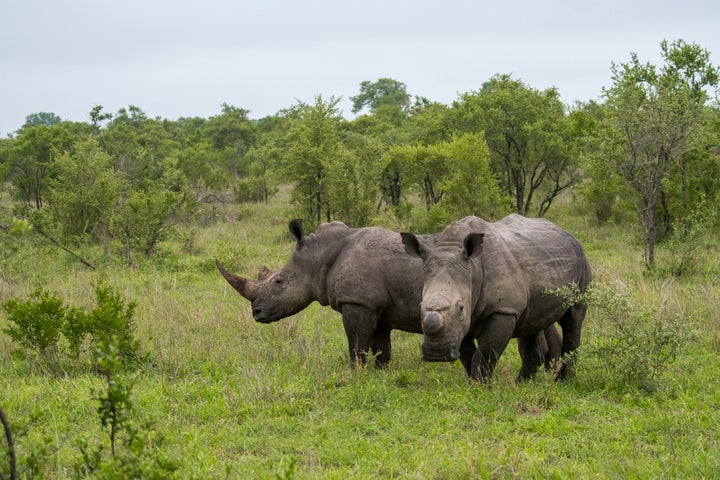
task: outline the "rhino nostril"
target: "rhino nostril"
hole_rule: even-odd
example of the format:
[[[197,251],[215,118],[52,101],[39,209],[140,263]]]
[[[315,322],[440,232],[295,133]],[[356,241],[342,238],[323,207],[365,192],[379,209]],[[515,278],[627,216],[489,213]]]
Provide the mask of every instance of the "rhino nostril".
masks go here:
[[[262,310],[260,307],[253,307],[252,309],[252,313],[253,317],[257,317],[261,314]]]
[[[443,320],[441,315],[436,312],[430,312],[424,317],[422,327],[423,325],[423,332],[426,334],[437,334],[442,330],[443,326]]]

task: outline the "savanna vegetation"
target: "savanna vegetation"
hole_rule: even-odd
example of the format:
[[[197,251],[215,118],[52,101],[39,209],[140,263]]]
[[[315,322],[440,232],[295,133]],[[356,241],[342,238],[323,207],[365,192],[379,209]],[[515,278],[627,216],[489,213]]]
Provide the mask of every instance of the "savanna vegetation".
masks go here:
[[[5,428],[0,453],[0,478],[711,478],[720,470],[720,392],[713,381],[720,376],[720,256],[718,249],[720,178],[720,72],[703,47],[680,40],[660,43],[663,64],[649,65],[636,56],[612,66],[612,80],[601,100],[564,106],[556,89],[540,91],[508,75],[496,75],[448,105],[412,96],[402,82],[387,78],[364,82],[352,100],[355,119],[344,119],[337,98],[319,96],[265,118],[251,119],[247,110],[225,104],[213,118],[151,119],[135,105],[111,114],[98,105],[89,114],[89,122],[67,122],[51,112],[29,114],[23,127],[0,142],[0,420]],[[215,271],[214,258],[249,278],[263,265],[278,268],[289,257],[293,242],[287,230],[288,219],[302,218],[308,231],[323,221],[340,220],[352,226],[379,225],[398,231],[432,232],[467,214],[494,220],[510,212],[547,217],[581,239],[594,272],[594,286],[582,300],[590,302],[575,378],[557,384],[550,371],[527,383],[513,383],[520,359],[512,347],[505,352],[489,388],[470,381],[458,364],[423,363],[419,354],[420,336],[393,331],[393,359],[388,369],[348,368],[346,341],[339,314],[317,305],[272,325],[255,324],[248,306]],[[571,289],[556,293],[577,300]]]

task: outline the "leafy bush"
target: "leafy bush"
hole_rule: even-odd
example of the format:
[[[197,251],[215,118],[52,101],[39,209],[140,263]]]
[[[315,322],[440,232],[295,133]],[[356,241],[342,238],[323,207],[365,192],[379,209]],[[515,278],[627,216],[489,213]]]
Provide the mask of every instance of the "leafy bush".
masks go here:
[[[11,323],[3,330],[13,340],[24,347],[32,350],[48,361],[53,361],[58,351],[61,332],[65,329],[68,322],[69,314],[61,298],[39,288],[32,292],[27,302],[14,299],[9,300],[2,305]]]
[[[94,350],[102,342],[108,343],[112,340],[117,346],[121,356],[126,362],[137,356],[139,343],[134,337],[134,324],[133,319],[135,302],[126,302],[114,289],[99,282],[95,287],[96,307],[88,312],[81,308],[66,306],[59,296],[39,288],[32,292],[27,300],[11,299],[1,305],[8,318],[8,325],[3,330],[13,341],[34,352],[55,371],[61,370],[65,360],[78,360],[84,348]]]
[[[583,294],[573,285],[552,291],[552,293],[566,298],[568,306],[578,302],[587,302],[590,308],[595,310],[598,330],[591,338],[591,343],[583,348],[583,362],[599,377],[600,383],[619,390],[631,388],[647,392],[657,391],[661,375],[671,362],[679,356],[690,341],[696,337],[696,332],[689,318],[682,313],[672,311],[667,305],[652,305],[647,302],[637,302],[626,287],[618,285],[599,285],[593,284]]]

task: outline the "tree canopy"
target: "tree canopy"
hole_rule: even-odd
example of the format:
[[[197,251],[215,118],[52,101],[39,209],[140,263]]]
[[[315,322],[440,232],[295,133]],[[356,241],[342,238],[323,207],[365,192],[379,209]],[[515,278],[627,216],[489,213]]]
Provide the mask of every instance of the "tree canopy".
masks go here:
[[[154,254],[179,223],[228,219],[219,214],[228,202],[263,202],[276,192],[281,183],[290,186],[292,199],[285,215],[304,218],[310,227],[324,221],[341,220],[355,227],[384,222],[420,231],[436,231],[450,221],[471,214],[492,219],[513,211],[526,215],[545,216],[562,197],[577,199],[577,208],[587,208],[599,222],[632,218],[631,204],[639,215],[638,228],[646,244],[646,264],[653,265],[655,244],[701,214],[716,221],[720,188],[720,113],[716,99],[720,70],[710,62],[710,52],[697,45],[679,40],[660,43],[663,65],[644,64],[634,53],[627,62],[611,65],[612,82],[604,91],[603,100],[564,106],[556,88],[538,90],[507,74],[493,75],[476,90],[462,93],[449,106],[410,94],[405,83],[386,77],[360,83],[358,94],[351,97],[354,120],[343,118],[339,98],[317,95],[312,103],[299,102],[273,115],[253,120],[245,108],[223,103],[215,116],[173,119],[149,118],[139,106],[130,105],[111,114],[98,105],[89,111],[89,123],[64,121],[52,112],[33,113],[13,136],[0,140],[0,187],[14,203],[12,209],[0,210],[0,225],[11,225],[13,217],[37,226],[66,242],[101,244],[106,252],[121,256],[129,265]]]

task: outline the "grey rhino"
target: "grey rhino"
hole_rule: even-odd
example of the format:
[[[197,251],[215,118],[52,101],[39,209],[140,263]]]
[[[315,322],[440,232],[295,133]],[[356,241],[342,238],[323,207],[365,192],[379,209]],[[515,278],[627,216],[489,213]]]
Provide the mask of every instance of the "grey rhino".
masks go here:
[[[391,359],[390,333],[393,328],[414,333],[422,333],[420,304],[422,289],[422,261],[407,255],[397,233],[376,227],[350,228],[340,222],[322,223],[313,234],[305,237],[301,220],[292,220],[288,228],[297,241],[292,256],[285,266],[274,272],[264,267],[259,272],[257,281],[243,278],[229,272],[217,261],[216,266],[230,285],[251,302],[252,314],[256,321],[263,323],[274,322],[297,313],[314,301],[330,306],[341,314],[348,342],[351,365],[365,364],[367,351],[375,357],[375,367],[385,367]],[[554,327],[549,327],[542,340],[547,363],[559,358],[561,337]],[[418,237],[428,244],[433,244],[433,235]]]
[[[424,280],[421,310],[423,335],[422,358],[428,361],[452,361],[460,359],[471,377],[484,382],[489,381],[498,360],[511,338],[517,337],[523,364],[518,379],[528,379],[534,375],[543,360],[542,351],[543,331],[558,322],[562,329],[561,354],[564,358],[556,378],[563,380],[574,363],[573,353],[579,346],[586,305],[582,303],[567,307],[563,298],[547,291],[574,284],[583,292],[591,280],[591,269],[581,246],[575,237],[545,219],[528,219],[515,213],[493,223],[471,216],[450,224],[430,243],[410,233],[401,233],[407,254],[422,259]]]
[[[322,223],[313,234],[305,237],[300,219],[289,223],[290,231],[297,241],[291,257],[285,266],[274,272],[262,267],[257,281],[242,278],[227,271],[216,261],[217,266],[224,278],[245,298],[250,300],[253,316],[257,322],[270,323],[292,315],[302,310],[314,301],[340,312],[348,341],[351,365],[365,364],[367,351],[375,357],[375,366],[385,367],[391,359],[391,330],[396,329],[421,334],[420,305],[422,286],[421,261],[406,255],[397,233],[377,227],[351,228],[340,222]]]

